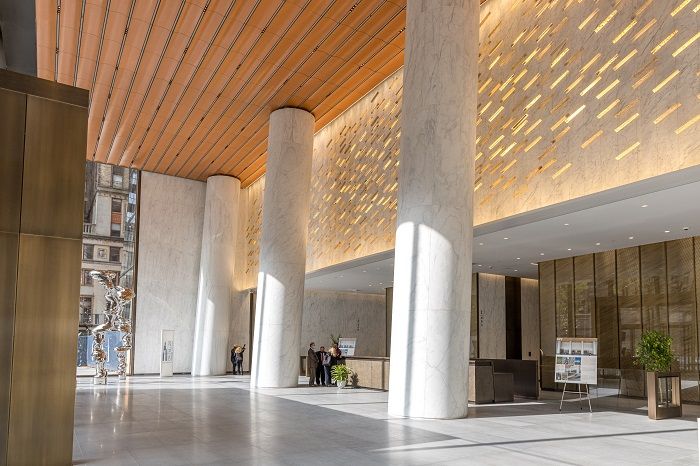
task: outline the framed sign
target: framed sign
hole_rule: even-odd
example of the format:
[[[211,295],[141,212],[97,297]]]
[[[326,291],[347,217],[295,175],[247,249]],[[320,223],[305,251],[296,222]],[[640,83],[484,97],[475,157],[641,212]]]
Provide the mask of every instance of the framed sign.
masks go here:
[[[597,338],[579,338],[559,337],[556,341],[555,383],[569,383],[597,385]]]
[[[174,338],[174,330],[161,330],[161,342],[160,375],[162,377],[169,377],[173,375]]]
[[[339,341],[338,347],[340,350],[343,357],[350,356],[354,356],[356,345],[356,338],[340,338]]]

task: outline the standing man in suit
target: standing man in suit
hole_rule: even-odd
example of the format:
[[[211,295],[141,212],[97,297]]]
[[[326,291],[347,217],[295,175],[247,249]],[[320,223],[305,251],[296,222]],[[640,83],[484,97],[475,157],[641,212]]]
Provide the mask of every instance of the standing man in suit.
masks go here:
[[[319,360],[315,351],[315,343],[311,342],[307,353],[306,368],[306,374],[309,379],[309,386],[314,386],[316,375],[316,369],[319,364]]]
[[[324,376],[323,363],[324,355],[326,355],[325,347],[321,345],[320,351],[316,352],[318,363],[316,368],[315,377],[316,384],[322,386],[326,385],[326,381]]]

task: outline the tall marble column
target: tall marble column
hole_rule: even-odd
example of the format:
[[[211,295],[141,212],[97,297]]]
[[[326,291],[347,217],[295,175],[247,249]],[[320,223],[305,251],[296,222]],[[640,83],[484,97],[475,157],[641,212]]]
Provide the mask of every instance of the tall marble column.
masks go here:
[[[395,259],[389,402],[389,414],[397,416],[440,419],[465,417],[467,413],[472,235],[479,8],[479,0],[409,0],[407,4],[407,20],[398,205]]]
[[[225,374],[227,361],[229,357],[228,338],[232,296],[234,281],[234,266],[240,187],[240,181],[234,177],[217,175],[208,178],[207,183],[201,253],[198,295],[192,361],[192,375],[216,375]]]
[[[305,271],[306,245],[309,215],[310,185],[313,144],[314,118],[312,114],[301,109],[283,108],[273,112],[270,117],[261,242],[256,307],[256,313],[252,359],[251,386],[256,387],[280,388],[296,386],[298,384]]]

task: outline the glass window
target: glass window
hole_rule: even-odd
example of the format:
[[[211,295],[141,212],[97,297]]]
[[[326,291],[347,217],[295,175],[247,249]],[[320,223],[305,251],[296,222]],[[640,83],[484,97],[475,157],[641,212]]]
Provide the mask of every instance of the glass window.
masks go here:
[[[94,325],[93,310],[93,296],[80,296],[80,325]]]
[[[88,269],[82,269],[81,280],[81,285],[84,286],[92,286],[93,282],[92,278],[89,273],[91,271]]]
[[[83,260],[92,260],[93,258],[94,249],[92,244],[84,244],[83,247]]]
[[[110,257],[109,261],[114,262],[119,262],[121,261],[120,256],[121,248],[117,247],[110,247],[110,252],[109,250]]]
[[[111,212],[116,213],[121,213],[122,209],[122,200],[119,198],[112,198],[111,205]]]
[[[124,187],[124,170],[122,167],[118,167],[114,166],[116,167],[112,167],[112,187],[115,188],[120,189]]]
[[[121,236],[121,225],[117,223],[112,223],[111,225],[110,236],[113,237],[117,237]]]

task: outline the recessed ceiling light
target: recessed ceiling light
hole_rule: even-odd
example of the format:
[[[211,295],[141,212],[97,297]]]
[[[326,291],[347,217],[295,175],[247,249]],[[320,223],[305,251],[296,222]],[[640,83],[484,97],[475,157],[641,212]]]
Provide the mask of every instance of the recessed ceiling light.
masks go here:
[[[545,255],[542,251],[540,254],[540,256],[544,256]]]
[[[366,270],[361,271],[364,273],[365,273],[368,271]]]
[[[518,257],[517,256],[516,260],[520,260],[522,258]]]
[[[596,246],[600,246],[601,244],[602,243],[598,242],[597,241]]]
[[[649,205],[645,204],[640,206],[643,208],[649,207],[647,206]]]
[[[571,248],[566,249],[569,251],[570,251],[573,249]]]
[[[343,275],[338,276],[341,278],[342,278],[345,276]]]
[[[477,264],[477,267],[482,267],[482,265],[481,264]]]
[[[485,244],[482,242],[480,242],[479,245],[482,246]]]
[[[519,269],[514,269],[515,272],[519,271],[517,270]]]
[[[571,224],[567,223],[564,223],[564,226],[568,226]]]
[[[664,233],[670,233],[670,230],[665,230]]]
[[[530,264],[534,266],[537,266],[537,263],[531,262]]]
[[[502,238],[505,240],[506,240],[510,239],[507,237]]]
[[[383,285],[382,281],[381,283],[380,281],[379,285]]]
[[[634,239],[634,236],[631,236],[627,239],[632,240]]]

